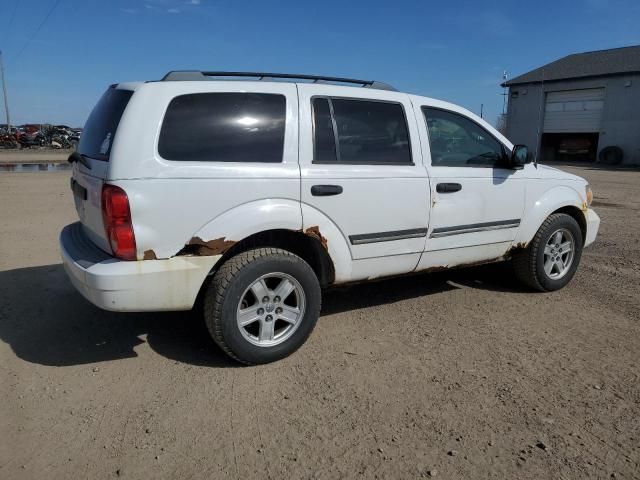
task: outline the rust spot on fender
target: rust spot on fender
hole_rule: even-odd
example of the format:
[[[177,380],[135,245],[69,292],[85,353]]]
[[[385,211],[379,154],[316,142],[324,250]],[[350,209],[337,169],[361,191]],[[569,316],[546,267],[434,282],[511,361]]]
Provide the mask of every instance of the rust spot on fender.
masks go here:
[[[442,265],[444,266],[437,266],[429,267],[425,269],[417,270],[421,273],[431,273],[443,271],[450,269],[451,268],[447,265]]]
[[[157,260],[157,257],[155,253],[151,248],[150,250],[148,250],[144,251],[143,258],[143,260]]]
[[[314,238],[320,242],[325,250],[329,249],[328,248],[328,246],[327,239],[323,236],[322,236],[318,226],[313,226],[308,228],[304,231],[305,235],[307,235],[313,238]]]
[[[528,246],[528,242],[520,242],[515,244],[506,252],[504,257],[507,258],[507,259],[511,257],[513,253],[521,252],[521,251],[526,249]]]
[[[196,236],[191,239],[177,255],[211,256],[216,255],[223,254],[236,243],[235,241],[227,240],[223,237],[216,239],[205,241],[199,237]]]

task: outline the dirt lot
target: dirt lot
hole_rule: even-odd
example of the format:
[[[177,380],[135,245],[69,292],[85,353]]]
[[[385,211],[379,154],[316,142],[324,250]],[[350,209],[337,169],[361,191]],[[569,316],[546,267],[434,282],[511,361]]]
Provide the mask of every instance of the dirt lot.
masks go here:
[[[57,233],[63,225],[75,219],[66,173],[0,173],[0,478],[321,478],[461,478],[531,479],[640,478],[640,172],[573,169],[591,182],[603,222],[597,243],[586,251],[577,276],[565,290],[550,294],[529,293],[517,286],[504,265],[392,280],[327,292],[320,321],[308,343],[293,357],[264,367],[237,367],[213,346],[200,324],[187,314],[117,314],[99,311],[81,298],[67,280],[58,258]]]
[[[0,149],[0,165],[4,164],[21,163],[40,163],[44,162],[51,163],[62,163],[66,162],[71,150],[66,149],[62,150],[50,149],[22,149],[18,150],[14,149]]]

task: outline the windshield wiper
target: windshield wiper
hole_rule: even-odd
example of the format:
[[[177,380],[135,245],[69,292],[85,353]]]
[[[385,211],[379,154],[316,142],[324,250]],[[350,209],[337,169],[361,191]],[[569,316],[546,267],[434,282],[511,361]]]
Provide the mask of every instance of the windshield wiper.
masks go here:
[[[90,170],[93,168],[87,159],[88,157],[76,151],[75,151],[69,155],[68,160],[69,163],[79,162],[80,163],[88,169]]]

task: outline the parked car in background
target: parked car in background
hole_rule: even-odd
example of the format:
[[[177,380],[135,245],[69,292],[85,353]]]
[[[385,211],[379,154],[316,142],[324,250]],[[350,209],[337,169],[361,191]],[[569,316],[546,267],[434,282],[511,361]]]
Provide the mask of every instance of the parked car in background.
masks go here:
[[[592,141],[592,140],[586,137],[568,137],[562,139],[558,145],[556,159],[574,160],[593,161],[595,160],[596,145]]]
[[[322,288],[390,276],[505,260],[513,261],[516,277],[533,290],[552,291],[565,287],[577,270],[583,248],[595,241],[600,217],[589,207],[593,197],[586,180],[557,169],[531,163],[526,146],[514,145],[486,122],[464,108],[439,100],[403,93],[379,82],[315,76],[261,73],[171,72],[161,81],[114,84],[105,92],[88,119],[77,152],[72,153],[72,187],[79,221],[64,228],[60,240],[63,263],[71,281],[88,300],[103,309],[118,311],[190,310],[199,301],[210,335],[227,354],[241,362],[254,365],[284,358],[302,345],[313,330],[320,312]]]
[[[592,147],[590,140],[586,138],[566,138],[561,141],[558,148],[558,153],[562,155],[587,155]]]
[[[82,130],[78,128],[71,128],[65,125],[33,124],[28,124],[15,127],[11,127],[11,133],[6,128],[0,128],[0,147],[13,149],[16,148],[43,148],[47,147],[59,149],[75,149],[79,142]]]

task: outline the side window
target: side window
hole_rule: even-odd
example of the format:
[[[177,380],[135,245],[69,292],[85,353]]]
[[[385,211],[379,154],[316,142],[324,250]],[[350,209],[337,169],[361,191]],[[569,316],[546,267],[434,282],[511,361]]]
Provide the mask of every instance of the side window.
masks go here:
[[[356,100],[337,98],[317,98],[313,100],[314,110],[314,162],[319,163],[331,162],[365,164],[412,164],[407,124],[402,104],[378,101]]]
[[[423,111],[428,128],[432,166],[472,167],[500,167],[505,165],[505,154],[503,145],[487,131],[471,120],[459,114],[439,109],[423,107]]]
[[[314,160],[318,162],[337,162],[336,145],[332,119],[329,104],[328,98],[316,98],[313,100],[314,120]]]
[[[271,163],[282,162],[283,157],[286,113],[286,100],[283,95],[255,93],[198,93],[178,96],[170,102],[161,128],[158,148],[159,154],[167,160],[182,161],[227,162],[262,162]]]

